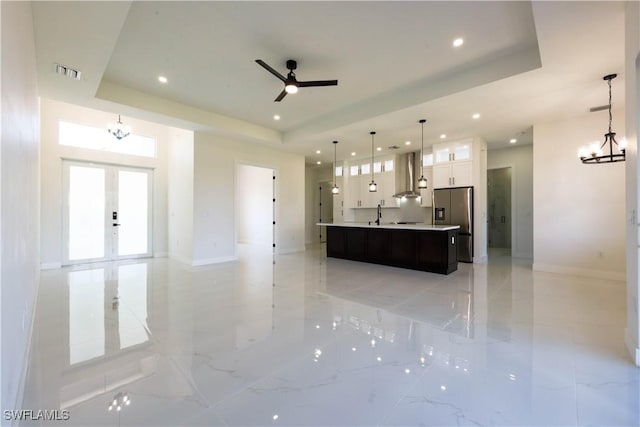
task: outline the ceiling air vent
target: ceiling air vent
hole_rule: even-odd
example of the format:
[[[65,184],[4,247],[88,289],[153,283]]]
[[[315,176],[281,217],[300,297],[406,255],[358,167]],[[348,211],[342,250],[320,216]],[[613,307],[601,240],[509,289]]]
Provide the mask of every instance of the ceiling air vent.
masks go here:
[[[388,149],[391,150],[395,150],[399,149],[399,146],[395,145],[391,145],[393,146],[389,146]]]
[[[55,63],[54,66],[55,72],[58,74],[63,75],[76,80],[80,80],[81,76],[81,72],[78,70],[59,64]]]

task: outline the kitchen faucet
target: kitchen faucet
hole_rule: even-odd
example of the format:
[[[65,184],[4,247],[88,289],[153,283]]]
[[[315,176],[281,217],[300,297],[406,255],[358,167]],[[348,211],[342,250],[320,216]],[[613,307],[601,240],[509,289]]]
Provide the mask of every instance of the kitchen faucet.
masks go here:
[[[378,225],[380,225],[380,220],[382,216],[382,213],[381,206],[379,203],[377,206],[377,218],[375,222]]]

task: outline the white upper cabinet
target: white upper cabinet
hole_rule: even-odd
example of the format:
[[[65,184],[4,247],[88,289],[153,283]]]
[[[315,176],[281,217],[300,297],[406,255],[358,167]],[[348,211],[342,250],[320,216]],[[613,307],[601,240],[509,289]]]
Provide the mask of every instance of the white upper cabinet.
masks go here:
[[[433,188],[461,187],[474,185],[473,178],[474,167],[479,167],[479,159],[473,157],[474,147],[474,139],[465,139],[463,140],[434,144],[433,147],[434,154],[433,177]]]
[[[370,161],[355,161],[350,163],[349,170],[349,177],[347,193],[344,200],[345,207],[350,208],[375,208],[378,204],[382,207],[398,207],[397,201],[393,196],[396,191],[395,162],[395,156],[387,156],[379,159],[374,159],[373,163]],[[372,178],[373,171],[373,179],[377,185],[377,191],[373,192],[367,191]]]
[[[434,144],[433,148],[434,154],[434,163],[444,163],[458,161],[472,160],[472,155],[473,139],[467,139],[465,140]]]

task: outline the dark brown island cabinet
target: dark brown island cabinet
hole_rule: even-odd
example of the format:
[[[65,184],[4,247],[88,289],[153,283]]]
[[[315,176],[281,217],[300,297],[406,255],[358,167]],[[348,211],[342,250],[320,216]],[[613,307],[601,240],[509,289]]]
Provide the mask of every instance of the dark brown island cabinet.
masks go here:
[[[449,274],[457,270],[457,252],[458,226],[414,226],[400,227],[396,225],[368,225],[330,224],[317,224],[327,226],[327,236],[326,245],[327,257],[331,257],[411,269],[444,274]]]

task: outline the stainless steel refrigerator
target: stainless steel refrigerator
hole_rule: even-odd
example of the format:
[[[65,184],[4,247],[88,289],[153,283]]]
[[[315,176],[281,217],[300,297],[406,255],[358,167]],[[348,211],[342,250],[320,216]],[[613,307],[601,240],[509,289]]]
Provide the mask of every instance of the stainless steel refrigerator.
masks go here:
[[[433,192],[433,215],[434,219],[433,223],[439,225],[460,225],[457,248],[458,256],[458,261],[465,262],[473,262],[473,187],[458,187],[460,188],[442,189],[435,189]]]

